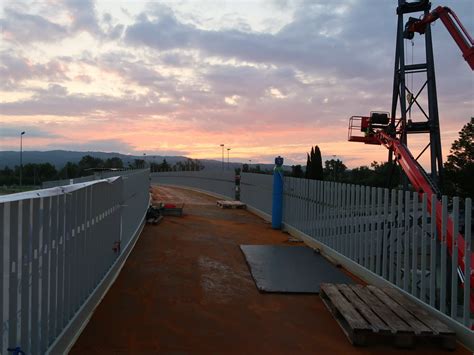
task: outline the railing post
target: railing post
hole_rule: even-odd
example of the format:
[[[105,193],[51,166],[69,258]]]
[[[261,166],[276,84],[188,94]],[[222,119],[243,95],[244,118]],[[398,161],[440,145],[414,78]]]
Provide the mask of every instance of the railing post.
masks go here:
[[[465,258],[465,279],[463,295],[463,321],[464,325],[468,327],[471,325],[470,308],[471,276],[471,257],[470,259],[471,251],[471,223],[472,203],[471,198],[467,198],[465,202],[465,248],[464,252]]]
[[[451,317],[456,318],[457,314],[458,298],[457,300],[458,292],[458,277],[457,273],[458,263],[458,244],[459,222],[459,197],[453,197],[453,219],[452,244],[451,267]],[[469,276],[464,278],[469,278],[470,274]]]
[[[421,274],[420,295],[420,299],[424,302],[426,302],[426,262],[427,258],[426,253],[426,243],[428,239],[427,234],[427,196],[425,192],[422,196],[422,222],[421,245]]]
[[[446,290],[448,286],[447,281],[447,248],[446,243],[447,225],[448,209],[448,205],[447,196],[442,196],[442,216],[441,239],[441,259],[440,266],[441,270],[440,293],[440,310],[442,313],[446,313]]]
[[[236,201],[240,201],[240,190],[241,184],[240,186],[241,178],[240,172],[236,172],[235,177],[235,199]]]
[[[410,267],[410,260],[409,256],[410,252],[410,210],[412,206],[411,201],[411,194],[408,190],[405,193],[405,202],[404,207],[405,211],[404,224],[404,229],[403,252],[403,289],[409,293],[409,289]]]
[[[429,295],[429,303],[432,307],[436,307],[436,270],[437,260],[436,262],[437,254],[436,246],[438,235],[437,237],[436,218],[436,211],[438,202],[435,194],[432,194],[431,197],[432,205],[431,209],[430,228],[430,233],[431,237],[430,244],[430,270]]]
[[[417,290],[418,278],[417,274],[418,268],[418,235],[419,237],[418,228],[418,194],[415,192],[413,195],[413,214],[412,237],[412,245],[410,249],[412,250],[411,276],[412,277],[411,288],[411,294],[419,298],[418,289]]]
[[[388,239],[388,242],[390,246],[390,251],[388,260],[389,276],[389,281],[395,284],[396,276],[395,278],[396,271],[394,267],[396,255],[395,254],[396,245],[397,229],[398,231],[396,218],[397,212],[397,206],[396,204],[397,194],[395,190],[391,190],[390,212],[391,211],[389,226],[390,224],[390,235]]]

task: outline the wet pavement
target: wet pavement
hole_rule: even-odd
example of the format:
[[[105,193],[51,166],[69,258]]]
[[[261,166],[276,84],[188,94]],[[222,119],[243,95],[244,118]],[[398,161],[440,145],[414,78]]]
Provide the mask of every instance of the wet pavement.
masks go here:
[[[70,354],[316,354],[424,354],[447,353],[431,344],[419,344],[414,350],[400,350],[389,345],[377,344],[362,348],[353,347],[317,295],[291,294],[262,294],[256,289],[239,244],[261,244],[302,245],[291,241],[288,234],[270,229],[271,225],[246,210],[220,208],[216,206],[216,199],[203,194],[183,189],[167,187],[154,187],[152,193],[154,201],[184,204],[184,217],[165,217],[159,225],[147,225],[116,281],[98,307]],[[459,346],[455,353],[470,354]]]

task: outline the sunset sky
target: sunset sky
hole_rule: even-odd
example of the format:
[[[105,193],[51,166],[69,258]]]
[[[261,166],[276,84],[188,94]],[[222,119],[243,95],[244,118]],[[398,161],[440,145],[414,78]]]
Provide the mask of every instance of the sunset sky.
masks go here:
[[[271,162],[276,155],[282,155],[288,164],[305,163],[307,151],[315,144],[319,145],[325,159],[335,155],[350,167],[386,160],[387,152],[383,147],[346,142],[349,116],[367,114],[372,110],[390,110],[396,30],[395,0],[294,1],[290,0],[244,1],[121,1],[55,0],[29,1],[3,0],[0,5],[0,150],[19,150],[19,132],[25,131],[24,150],[97,150],[130,154],[185,155],[194,158],[221,159],[221,142],[231,149],[231,161]],[[432,25],[443,147],[445,156],[458,132],[474,113],[474,75],[441,22]],[[446,5],[455,10],[469,32],[474,35],[474,0],[452,1],[433,1],[433,6]],[[416,35],[413,46],[407,41],[407,63],[416,62],[422,57],[423,37]],[[426,142],[420,139],[412,147],[415,155]],[[419,79],[415,77],[412,84],[416,91]],[[414,120],[420,115],[413,111]]]

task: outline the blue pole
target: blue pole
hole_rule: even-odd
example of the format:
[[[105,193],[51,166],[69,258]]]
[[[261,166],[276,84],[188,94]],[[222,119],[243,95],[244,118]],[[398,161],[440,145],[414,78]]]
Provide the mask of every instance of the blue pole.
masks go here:
[[[273,187],[272,210],[272,229],[281,229],[282,219],[283,190],[283,167],[282,169],[283,162],[283,158],[279,156],[275,158],[275,164],[273,176]]]

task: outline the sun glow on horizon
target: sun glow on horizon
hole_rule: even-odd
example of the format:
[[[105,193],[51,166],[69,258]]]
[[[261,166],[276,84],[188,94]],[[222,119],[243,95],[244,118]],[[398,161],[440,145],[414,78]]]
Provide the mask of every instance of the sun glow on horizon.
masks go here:
[[[385,148],[347,142],[347,121],[352,114],[367,114],[371,110],[386,110],[391,101],[395,22],[392,7],[378,3],[367,9],[363,2],[345,1],[335,7],[325,3],[248,1],[245,6],[230,0],[218,2],[161,1],[157,3],[120,1],[113,4],[108,1],[74,2],[42,2],[28,0],[23,3],[11,2],[0,7],[0,19],[2,26],[0,49],[0,150],[18,150],[18,131],[27,131],[24,141],[26,150],[101,150],[132,154],[156,154],[167,153],[201,159],[221,159],[220,142],[231,148],[230,160],[273,162],[273,156],[282,155],[288,164],[305,164],[307,151],[318,144],[324,157],[338,156],[349,168],[387,159]],[[443,152],[447,156],[451,144],[474,111],[473,89],[471,75],[457,52],[452,52],[451,41],[443,31],[435,27],[432,34],[436,37],[437,73]],[[427,144],[425,137],[409,137],[414,156]],[[368,28],[381,28],[363,41],[358,40],[357,33],[366,33]],[[474,20],[462,16],[468,31],[473,33]],[[469,7],[469,1],[456,2],[461,11]],[[360,22],[357,13],[367,11],[366,21]],[[392,19],[393,26],[387,26],[387,18]],[[420,161],[426,166],[426,156]]]

